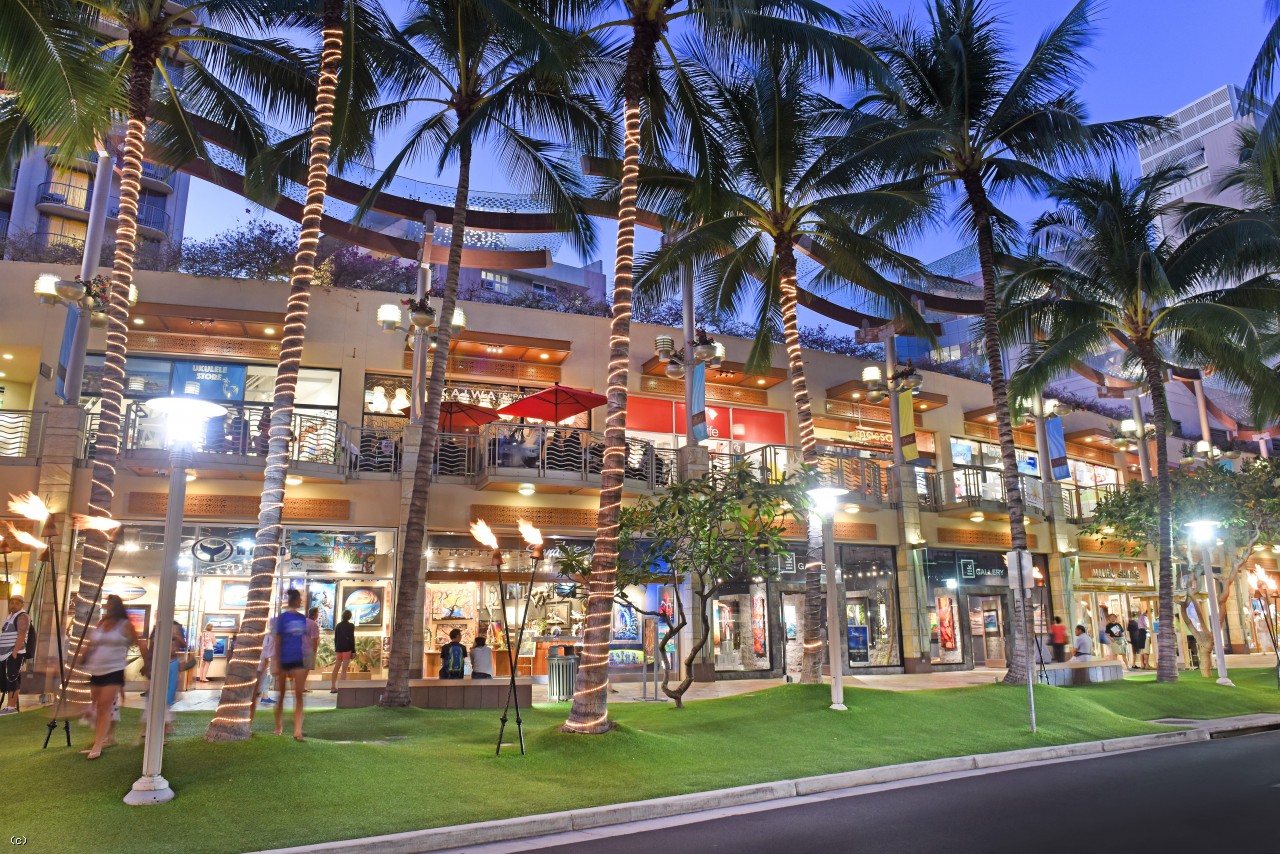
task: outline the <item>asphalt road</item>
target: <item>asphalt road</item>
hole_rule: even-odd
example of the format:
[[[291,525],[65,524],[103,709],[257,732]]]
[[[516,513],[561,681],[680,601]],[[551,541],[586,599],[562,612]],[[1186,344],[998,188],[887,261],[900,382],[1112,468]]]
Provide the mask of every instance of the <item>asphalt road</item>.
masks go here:
[[[686,852],[732,852],[736,854],[874,853],[900,854],[1086,854],[1143,852],[1213,854],[1280,854],[1280,731],[1027,768],[793,806],[577,844],[537,849],[539,854],[679,854]]]

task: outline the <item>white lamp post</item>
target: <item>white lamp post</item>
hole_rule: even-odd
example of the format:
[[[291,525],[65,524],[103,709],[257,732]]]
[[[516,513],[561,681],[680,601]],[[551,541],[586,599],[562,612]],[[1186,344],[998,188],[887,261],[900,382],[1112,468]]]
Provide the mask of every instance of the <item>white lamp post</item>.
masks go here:
[[[818,486],[807,491],[813,502],[812,511],[820,517],[822,526],[823,558],[826,574],[827,635],[831,681],[831,709],[841,711],[848,710],[844,703],[843,684],[843,658],[841,640],[839,631],[840,619],[839,603],[837,598],[839,590],[835,552],[833,521],[839,498],[849,492],[845,488],[830,486]]]
[[[1198,520],[1187,524],[1194,539],[1201,544],[1202,564],[1208,595],[1210,625],[1213,638],[1216,668],[1218,675],[1217,684],[1234,688],[1234,683],[1228,678],[1219,610],[1216,585],[1212,570],[1211,549],[1216,539],[1217,522],[1210,520]]]
[[[191,441],[201,433],[205,421],[212,416],[225,413],[225,407],[193,397],[198,391],[198,383],[188,383],[184,395],[150,400],[147,408],[167,415],[167,436],[170,443],[170,471],[167,509],[153,644],[151,649],[152,667],[146,714],[146,735],[141,776],[123,800],[127,805],[147,805],[168,802],[175,794],[162,774],[165,721],[169,683],[172,631],[187,480],[187,468],[192,458]]]

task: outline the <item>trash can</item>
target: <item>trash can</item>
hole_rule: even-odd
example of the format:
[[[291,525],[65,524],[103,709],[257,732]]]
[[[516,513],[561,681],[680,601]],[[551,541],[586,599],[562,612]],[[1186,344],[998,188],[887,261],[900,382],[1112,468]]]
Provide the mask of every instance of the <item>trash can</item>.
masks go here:
[[[556,654],[553,648],[553,654],[548,656],[548,702],[566,702],[572,700],[576,687],[576,679],[578,664],[578,656],[574,655]],[[561,651],[567,648],[561,647]]]

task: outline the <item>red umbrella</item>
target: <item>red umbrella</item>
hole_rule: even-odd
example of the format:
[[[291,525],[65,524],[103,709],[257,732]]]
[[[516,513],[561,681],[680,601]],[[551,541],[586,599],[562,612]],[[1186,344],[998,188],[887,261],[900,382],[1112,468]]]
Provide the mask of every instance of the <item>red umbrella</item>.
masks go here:
[[[525,397],[498,410],[499,414],[515,417],[531,418],[555,423],[606,404],[607,397],[593,392],[557,385],[551,387]]]
[[[439,424],[439,431],[443,433],[464,433],[497,420],[499,416],[495,410],[486,407],[453,401],[446,401],[441,404]]]

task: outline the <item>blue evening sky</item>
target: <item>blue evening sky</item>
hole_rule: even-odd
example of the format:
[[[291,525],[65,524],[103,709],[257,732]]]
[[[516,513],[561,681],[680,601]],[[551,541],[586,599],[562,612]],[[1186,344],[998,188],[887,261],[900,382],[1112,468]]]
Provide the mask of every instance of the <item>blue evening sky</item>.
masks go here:
[[[1264,0],[1109,0],[1098,19],[1098,36],[1087,56],[1094,65],[1080,91],[1096,119],[1112,119],[1138,115],[1171,113],[1226,83],[1242,84],[1265,31]],[[207,237],[246,220],[276,216],[251,207],[244,199],[200,181],[193,181],[186,230],[187,237]],[[1024,57],[1041,33],[1070,9],[1074,0],[1003,0],[998,6],[1005,19],[1010,40]],[[945,227],[907,248],[926,262],[959,248],[959,243]],[[600,222],[600,244],[607,271],[611,271],[614,230],[610,222]],[[498,174],[475,176],[472,189],[509,190]],[[1032,218],[1041,207],[1033,200],[1020,200],[1009,208],[1024,219]],[[894,12],[923,10],[922,0],[884,0]],[[409,177],[430,181],[437,180],[430,164],[420,162],[409,169]],[[565,248],[558,260],[580,264],[573,252]],[[406,6],[401,0],[392,0],[387,6],[395,11]],[[379,160],[390,156],[390,146],[379,152]]]

